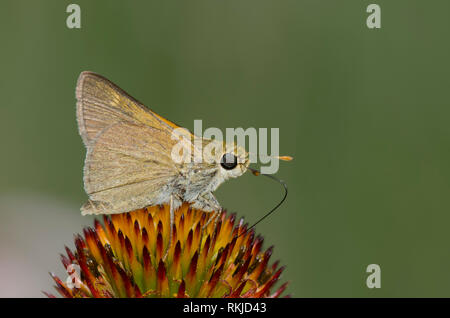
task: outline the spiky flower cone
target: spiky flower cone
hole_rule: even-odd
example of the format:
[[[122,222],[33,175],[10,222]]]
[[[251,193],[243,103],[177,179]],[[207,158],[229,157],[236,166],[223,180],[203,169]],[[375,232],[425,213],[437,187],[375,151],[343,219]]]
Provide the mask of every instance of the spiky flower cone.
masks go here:
[[[269,259],[272,253],[272,247],[262,252],[263,238],[258,235],[255,239],[253,230],[246,233],[247,227],[241,219],[238,225],[234,226],[235,216],[222,213],[216,225],[212,221],[202,233],[202,228],[212,214],[194,210],[184,204],[175,214],[172,242],[167,258],[163,260],[164,253],[169,242],[169,206],[147,208],[128,213],[104,216],[104,225],[96,220],[93,228],[84,228],[84,239],[80,234],[75,237],[75,253],[66,247],[67,256],[61,255],[62,262],[70,277],[64,282],[52,274],[57,292],[64,297],[279,297],[286,288],[287,282],[271,294],[271,289],[278,280],[284,268],[278,268],[278,261],[268,267]],[[45,292],[50,298],[55,296]],[[80,273],[75,272],[77,267]]]

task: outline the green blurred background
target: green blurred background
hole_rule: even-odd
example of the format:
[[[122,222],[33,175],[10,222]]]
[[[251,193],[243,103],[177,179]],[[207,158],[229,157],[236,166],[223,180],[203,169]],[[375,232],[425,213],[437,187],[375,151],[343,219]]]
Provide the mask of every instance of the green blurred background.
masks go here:
[[[82,170],[85,151],[77,131],[75,116],[75,84],[80,71],[90,70],[104,75],[161,115],[192,130],[194,119],[203,119],[203,127],[280,127],[280,153],[295,156],[295,161],[280,164],[278,176],[288,183],[290,191],[287,201],[277,213],[256,227],[265,237],[265,246],[276,245],[273,260],[280,259],[287,267],[282,279],[290,281],[288,292],[295,297],[450,297],[450,146],[449,104],[450,38],[449,1],[378,0],[374,1],[227,0],[177,1],[15,1],[2,1],[0,9],[0,101],[1,170],[0,187],[0,296],[40,296],[40,290],[52,290],[48,271],[62,272],[58,254],[86,224],[92,224],[92,218],[80,216],[79,208],[86,198],[82,185]],[[282,195],[277,184],[248,174],[225,183],[216,193],[223,206],[254,222],[276,203]],[[373,2],[381,6],[382,29],[372,31],[366,27],[366,6]],[[69,3],[79,3],[82,14],[82,29],[68,29],[66,8]],[[381,289],[367,289],[365,281],[367,264],[381,265]]]

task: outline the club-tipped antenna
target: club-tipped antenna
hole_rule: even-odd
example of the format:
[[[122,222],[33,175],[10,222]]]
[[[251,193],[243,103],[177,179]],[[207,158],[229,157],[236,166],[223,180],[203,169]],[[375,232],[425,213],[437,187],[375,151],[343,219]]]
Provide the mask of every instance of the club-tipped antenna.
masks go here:
[[[260,157],[276,159],[284,161],[292,161],[294,157],[286,155],[279,156],[275,156],[259,154]],[[256,154],[252,152],[248,152],[248,153],[256,156]]]
[[[256,222],[243,233],[237,236],[239,237],[247,233],[252,229],[258,224],[274,212],[277,208],[281,206],[285,200],[288,194],[288,188],[285,182],[284,181],[277,178],[272,175],[268,174],[264,174],[262,173],[258,170],[250,168],[247,168],[256,176],[262,175],[267,177],[276,181],[282,185],[285,191],[284,195],[280,202],[273,208]]]

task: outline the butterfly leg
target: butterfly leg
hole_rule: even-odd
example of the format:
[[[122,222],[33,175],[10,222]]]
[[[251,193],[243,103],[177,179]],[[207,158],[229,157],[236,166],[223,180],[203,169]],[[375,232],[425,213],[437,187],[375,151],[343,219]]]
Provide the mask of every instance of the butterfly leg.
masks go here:
[[[203,194],[196,199],[191,206],[196,209],[202,210],[206,212],[212,212],[213,214],[208,220],[206,224],[204,225],[202,229],[204,229],[209,225],[212,220],[216,220],[218,216],[222,212],[222,208],[217,200],[211,192],[208,192]]]
[[[213,219],[214,221],[214,228],[216,227],[219,216],[221,215],[222,210],[221,208],[219,209],[214,211],[212,215],[208,220],[204,226],[203,225],[202,230],[206,229],[209,224],[210,224]]]
[[[197,197],[196,199],[191,205],[193,208],[205,211],[206,212],[216,212],[220,210],[221,210],[221,206],[217,200],[211,192],[207,192]]]
[[[174,219],[174,197],[172,194],[170,197],[170,230],[168,246],[167,247],[163,257],[162,260],[165,261],[168,255],[172,242],[173,231]]]
[[[206,212],[212,212],[211,216],[202,228],[200,238],[199,245],[199,251],[201,248],[201,246],[204,232],[210,223],[214,220],[214,230],[217,224],[217,221],[222,212],[222,209],[220,205],[217,200],[211,192],[207,192],[197,198],[195,202],[194,202],[191,207],[202,210]]]

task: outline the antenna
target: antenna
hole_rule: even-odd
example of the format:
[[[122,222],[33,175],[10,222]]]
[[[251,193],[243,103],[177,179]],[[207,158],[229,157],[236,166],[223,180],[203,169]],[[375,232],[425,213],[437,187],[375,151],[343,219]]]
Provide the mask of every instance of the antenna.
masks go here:
[[[263,157],[276,159],[284,161],[292,161],[293,159],[293,157],[291,156],[274,156],[259,154],[260,158],[261,156]],[[254,154],[256,157],[256,154],[252,152],[247,152],[250,154]],[[253,169],[248,168],[251,170]]]
[[[276,209],[282,205],[286,198],[288,194],[288,188],[285,182],[284,181],[277,178],[272,175],[266,174],[264,174],[257,170],[256,169],[248,168],[255,176],[263,175],[280,183],[283,187],[285,191],[284,195],[281,201],[272,209],[262,217],[255,223],[250,227],[243,233],[237,236],[238,237],[239,237],[247,233],[258,224],[275,211]]]

